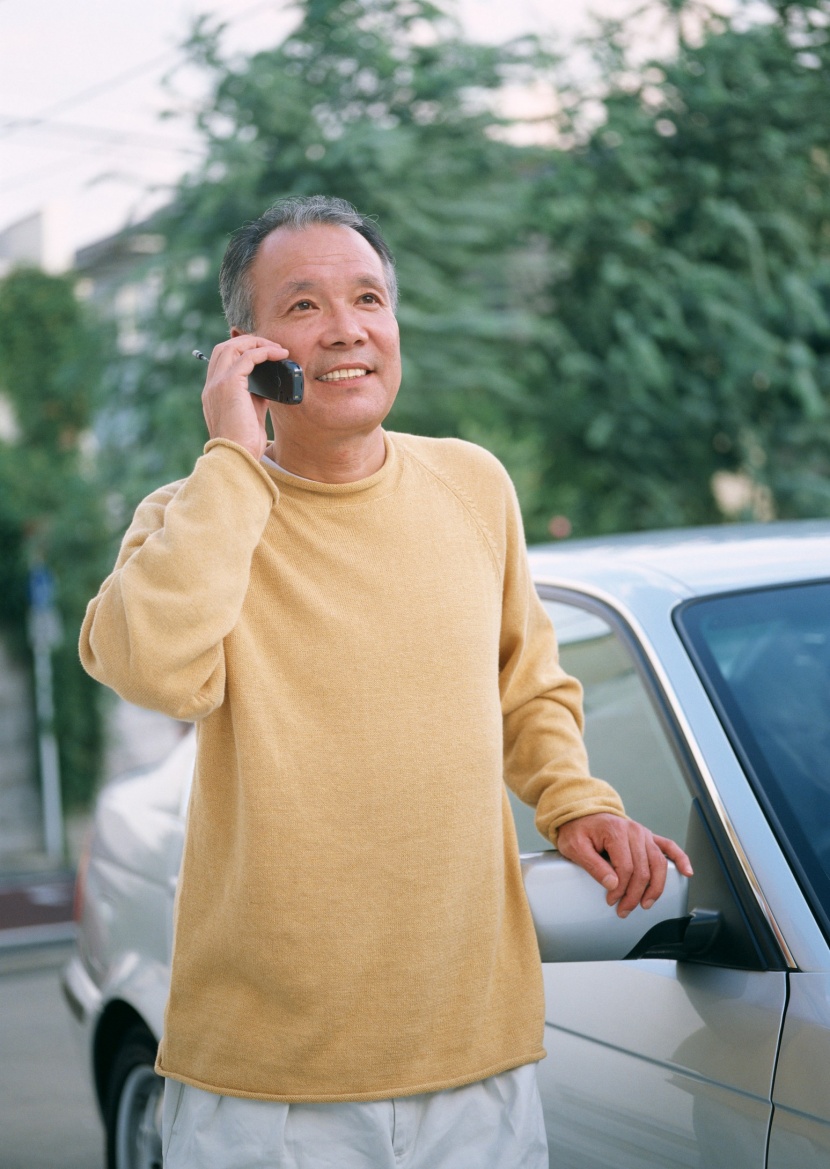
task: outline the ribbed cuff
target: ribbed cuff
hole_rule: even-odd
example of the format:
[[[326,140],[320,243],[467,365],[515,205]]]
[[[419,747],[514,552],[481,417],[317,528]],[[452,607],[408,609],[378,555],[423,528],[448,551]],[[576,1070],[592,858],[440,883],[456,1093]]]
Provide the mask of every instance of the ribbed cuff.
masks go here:
[[[244,447],[230,440],[223,438],[216,438],[208,441],[204,447],[204,454],[206,455],[213,450],[219,448],[227,448],[240,454],[268,488],[273,498],[274,503],[278,502],[280,497],[279,488],[259,461]]]

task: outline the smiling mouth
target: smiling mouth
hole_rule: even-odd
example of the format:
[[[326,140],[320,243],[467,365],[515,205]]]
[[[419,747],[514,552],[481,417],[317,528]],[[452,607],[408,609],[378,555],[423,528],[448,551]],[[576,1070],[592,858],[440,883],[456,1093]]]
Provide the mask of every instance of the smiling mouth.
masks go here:
[[[329,382],[349,380],[367,375],[371,371],[364,368],[350,367],[342,367],[325,374],[319,376],[316,380]]]

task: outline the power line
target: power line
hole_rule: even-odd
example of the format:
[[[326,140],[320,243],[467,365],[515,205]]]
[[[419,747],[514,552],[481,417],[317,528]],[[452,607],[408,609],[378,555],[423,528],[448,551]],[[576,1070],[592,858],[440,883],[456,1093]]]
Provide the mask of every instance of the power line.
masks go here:
[[[37,168],[0,185],[0,193],[6,193],[23,187],[32,182],[58,174],[64,177],[69,169],[75,169],[86,162],[88,156],[69,160],[64,159],[57,165],[51,162],[48,166]]]
[[[87,88],[44,108],[28,118],[15,119],[0,130],[0,137],[6,137],[20,129],[30,128],[64,110],[86,102],[157,68],[161,64],[178,55],[180,51],[175,49],[132,68],[106,81]]]
[[[174,141],[163,136],[137,131],[124,131],[113,128],[91,126],[69,123],[55,123],[43,118],[15,119],[0,114],[0,132],[7,127],[13,125],[22,129],[30,128],[52,135],[71,137],[111,146],[124,144],[179,153],[199,154],[199,150],[191,144]]]
[[[50,115],[83,103],[140,75],[182,56],[183,50],[178,48],[144,62],[108,79],[70,95],[29,117],[12,119],[0,117],[0,139],[9,137],[18,130],[43,130],[51,134],[74,137],[82,149],[83,136],[87,138],[87,147],[82,158],[77,157],[34,169],[0,184],[0,193],[4,194],[57,175],[64,177],[68,170],[75,170],[91,160],[92,155],[114,144],[112,139],[102,140],[96,152],[92,135],[108,135],[107,129],[76,126],[64,123],[49,124]],[[162,149],[195,156],[201,153],[197,147],[175,147],[165,143],[161,137],[151,145],[148,136],[132,132],[113,131],[120,142],[142,149]],[[267,9],[284,9],[286,4],[277,0],[261,0],[242,10],[235,18],[230,12],[224,23],[229,27],[240,24]],[[218,19],[223,20],[221,11],[214,14]],[[7,0],[0,0],[1,6]]]
[[[63,111],[91,100],[159,68],[163,64],[182,57],[182,48],[176,48],[130,68],[102,82],[93,85],[43,108],[27,118],[16,119],[0,129],[0,138],[7,137],[21,129],[29,128]],[[234,19],[225,22],[229,25],[236,25],[266,9],[275,7],[275,0],[262,0],[239,13]]]

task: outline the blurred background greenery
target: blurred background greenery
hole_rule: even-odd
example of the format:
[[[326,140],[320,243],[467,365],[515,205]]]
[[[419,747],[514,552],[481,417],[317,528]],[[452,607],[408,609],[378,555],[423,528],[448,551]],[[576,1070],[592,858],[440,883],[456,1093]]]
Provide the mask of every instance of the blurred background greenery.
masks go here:
[[[187,52],[211,82],[197,119],[206,147],[205,162],[182,180],[169,206],[109,248],[109,267],[89,248],[86,267],[60,278],[20,268],[0,282],[0,386],[17,424],[0,446],[0,625],[22,655],[27,571],[33,562],[53,565],[66,637],[56,656],[57,722],[65,800],[81,806],[95,789],[101,748],[99,697],[78,666],[74,640],[85,607],[112,562],[117,542],[138,500],[157,485],[188,474],[206,439],[198,401],[203,372],[189,354],[226,336],[215,280],[229,232],[283,195],[321,192],[346,198],[377,219],[399,262],[404,384],[389,427],[480,442],[502,459],[517,484],[530,540],[730,520],[830,516],[830,0],[738,4],[728,17],[692,0],[647,0],[661,48],[650,60],[633,30],[638,17],[603,24],[579,51],[579,68],[540,38],[526,37],[496,46],[473,43],[443,7],[423,0],[301,0],[302,22],[284,42],[243,59],[221,57],[219,29],[203,19],[195,26]],[[518,116],[509,114],[516,91],[534,95]]]

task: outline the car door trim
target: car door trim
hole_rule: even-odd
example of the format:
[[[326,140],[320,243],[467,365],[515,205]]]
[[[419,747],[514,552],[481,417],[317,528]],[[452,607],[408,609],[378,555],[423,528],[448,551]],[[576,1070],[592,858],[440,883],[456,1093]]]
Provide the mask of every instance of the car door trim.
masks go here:
[[[763,918],[778,946],[789,970],[798,970],[798,965],[762,889],[717,788],[672,684],[643,627],[629,611],[620,609],[617,598],[594,585],[561,583],[548,579],[536,579],[535,584],[543,599],[583,602],[581,608],[586,608],[585,601],[594,602],[598,615],[613,618],[627,635],[627,639],[640,657],[645,659],[651,673],[650,684],[655,687],[671,716],[691,757],[698,775],[732,849],[746,883]]]

